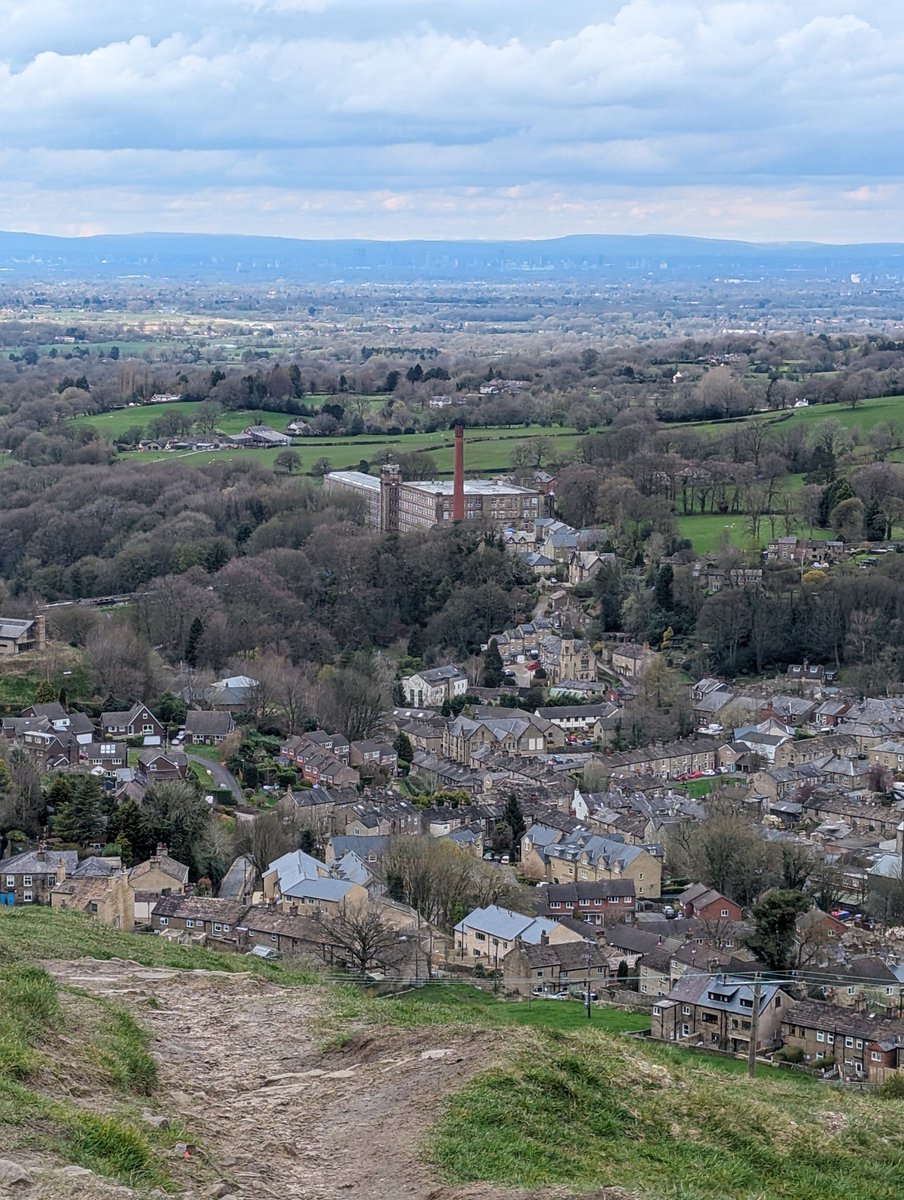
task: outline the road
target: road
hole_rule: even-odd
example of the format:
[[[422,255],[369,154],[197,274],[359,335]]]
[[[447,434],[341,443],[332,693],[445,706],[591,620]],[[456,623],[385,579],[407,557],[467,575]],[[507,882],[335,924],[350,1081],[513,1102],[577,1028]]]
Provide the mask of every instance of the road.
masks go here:
[[[186,750],[187,757],[190,762],[197,764],[209,772],[212,784],[219,788],[228,788],[239,803],[245,802],[241,786],[235,777],[223,766],[217,762],[198,755],[194,755]]]

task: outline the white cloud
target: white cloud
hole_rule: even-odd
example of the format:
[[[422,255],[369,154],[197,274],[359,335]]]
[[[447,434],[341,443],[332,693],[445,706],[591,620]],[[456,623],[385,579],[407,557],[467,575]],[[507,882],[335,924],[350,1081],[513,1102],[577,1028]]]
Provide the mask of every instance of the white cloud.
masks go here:
[[[218,0],[132,0],[97,0],[89,7],[67,0],[0,0],[0,158],[9,179],[41,196],[35,212],[52,232],[54,182],[59,190],[59,221],[69,220],[69,188],[98,206],[78,221],[115,222],[145,210],[138,223],[146,229],[179,213],[197,229],[206,218],[255,231],[263,227],[254,202],[326,220],[323,197],[341,198],[334,225],[370,212],[374,226],[441,234],[457,220],[472,235],[498,214],[541,232],[564,219],[603,230],[614,220],[694,221],[682,195],[711,193],[709,219],[733,226],[740,217],[777,236],[811,236],[815,210],[832,230],[845,212],[865,224],[862,192],[904,179],[898,135],[904,116],[904,38],[893,8],[872,0],[722,3],[717,0],[576,0],[568,6],[526,5],[507,0]],[[372,198],[360,211],[353,194]],[[605,198],[625,194],[623,207]],[[851,239],[868,233],[851,225]],[[464,203],[470,187],[480,199]]]

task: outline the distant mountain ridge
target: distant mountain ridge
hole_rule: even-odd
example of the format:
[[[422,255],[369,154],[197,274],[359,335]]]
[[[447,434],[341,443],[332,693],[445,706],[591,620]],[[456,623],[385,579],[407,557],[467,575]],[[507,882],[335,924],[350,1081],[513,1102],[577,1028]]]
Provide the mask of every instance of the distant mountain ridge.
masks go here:
[[[853,273],[900,275],[904,269],[904,243],[833,245],[807,242],[759,243],[667,235],[577,235],[541,240],[312,240],[244,235],[149,233],[70,238],[0,231],[0,278],[112,278],[130,275],[205,280],[241,277],[250,280],[283,279],[294,282],[522,280],[531,276],[561,278],[691,277],[710,278],[740,273],[748,277],[777,277],[799,271],[839,277]]]

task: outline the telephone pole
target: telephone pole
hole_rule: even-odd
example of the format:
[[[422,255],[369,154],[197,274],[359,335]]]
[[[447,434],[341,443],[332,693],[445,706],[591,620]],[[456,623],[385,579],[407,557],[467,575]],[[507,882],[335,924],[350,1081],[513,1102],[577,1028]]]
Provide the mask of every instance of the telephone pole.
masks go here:
[[[756,1066],[756,1053],[758,1034],[761,993],[761,982],[759,972],[755,977],[753,988],[753,1006],[748,1053],[748,1076],[754,1079]]]

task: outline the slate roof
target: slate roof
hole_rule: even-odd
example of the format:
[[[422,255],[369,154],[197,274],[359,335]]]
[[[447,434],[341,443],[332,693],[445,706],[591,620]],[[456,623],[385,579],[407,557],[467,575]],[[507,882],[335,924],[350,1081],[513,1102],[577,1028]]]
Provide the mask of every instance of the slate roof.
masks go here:
[[[460,933],[475,930],[501,940],[512,941],[517,937],[528,943],[538,943],[543,935],[553,932],[556,928],[556,922],[542,918],[528,916],[494,905],[483,908],[477,908],[455,926],[455,931]]]
[[[168,918],[222,922],[233,926],[239,923],[248,906],[243,902],[224,900],[211,897],[190,896],[179,894],[161,895],[152,911],[152,917],[164,916]]]
[[[749,981],[730,976],[713,975],[709,976],[687,975],[680,979],[668,994],[667,1000],[695,1004],[738,1015],[749,1016],[753,1010],[754,996],[754,985]],[[767,1008],[780,990],[779,985],[763,981],[760,985],[760,1012]]]
[[[795,1002],[783,1016],[783,1024],[856,1037],[881,1044],[904,1045],[904,1021],[877,1017],[847,1008],[808,1000]]]
[[[40,850],[36,849],[23,852],[0,861],[0,872],[14,874],[29,874],[44,875],[55,874],[61,861],[68,875],[73,873],[78,865],[78,855],[76,851]]]

